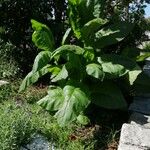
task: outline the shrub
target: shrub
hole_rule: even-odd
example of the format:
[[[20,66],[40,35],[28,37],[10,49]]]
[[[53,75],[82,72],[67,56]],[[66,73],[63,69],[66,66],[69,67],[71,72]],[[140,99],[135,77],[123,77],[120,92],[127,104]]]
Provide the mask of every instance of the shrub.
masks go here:
[[[133,87],[136,80],[142,71],[140,67],[136,61],[139,61],[139,56],[142,62],[144,60],[138,54],[131,57],[130,53],[133,48],[126,47],[126,49],[123,49],[118,46],[131,32],[134,27],[133,23],[126,21],[113,22],[112,20],[99,18],[99,12],[96,8],[100,5],[100,2],[96,3],[92,2],[88,3],[85,1],[77,1],[69,0],[69,14],[71,29],[78,40],[79,45],[70,45],[65,43],[70,34],[70,29],[67,31],[63,39],[62,46],[56,49],[54,39],[51,30],[45,25],[33,20],[31,20],[34,31],[32,35],[32,40],[38,48],[42,50],[35,59],[32,70],[23,81],[20,87],[20,91],[25,90],[27,86],[35,82],[42,76],[48,73],[50,74],[51,81],[47,96],[40,100],[38,104],[47,110],[54,113],[60,125],[64,126],[77,119],[80,123],[85,124],[89,123],[89,120],[86,115],[86,111],[91,103],[92,104],[109,109],[120,109],[124,110],[128,107],[122,91],[122,87],[126,81],[126,92]],[[141,50],[134,48],[136,52]],[[84,7],[84,13],[82,12]],[[123,82],[120,82],[120,78]]]
[[[17,63],[12,56],[13,51],[15,47],[12,44],[3,42],[4,41],[0,40],[0,58],[1,56],[0,63],[0,79],[3,78],[13,78],[20,72],[19,67]]]

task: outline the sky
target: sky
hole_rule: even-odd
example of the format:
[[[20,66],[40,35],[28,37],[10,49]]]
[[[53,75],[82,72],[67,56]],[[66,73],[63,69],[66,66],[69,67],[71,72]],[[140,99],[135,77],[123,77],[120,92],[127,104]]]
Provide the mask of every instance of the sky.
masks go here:
[[[150,17],[150,4],[148,4],[145,10],[145,14],[146,12],[145,17],[147,17],[145,18]]]

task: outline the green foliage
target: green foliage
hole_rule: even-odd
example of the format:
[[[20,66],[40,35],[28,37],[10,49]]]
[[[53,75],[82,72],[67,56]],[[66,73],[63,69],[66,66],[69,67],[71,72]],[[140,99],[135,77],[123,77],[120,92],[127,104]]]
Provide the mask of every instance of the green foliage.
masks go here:
[[[14,46],[10,43],[6,43],[0,39],[0,79],[5,78],[9,79],[14,78],[17,76],[20,70],[19,71],[19,66],[17,62],[16,62],[12,56],[12,53],[14,49]]]
[[[96,10],[100,2],[99,1],[69,0],[70,18],[71,29],[80,42],[79,46],[75,45],[64,45],[54,50],[50,48],[51,42],[54,43],[53,39],[48,43],[52,36],[47,37],[50,30],[44,25],[35,21],[34,21],[38,26],[33,34],[33,42],[42,50],[46,50],[39,53],[35,60],[32,71],[29,73],[23,81],[20,87],[20,91],[25,90],[30,84],[34,83],[42,76],[46,73],[50,73],[51,85],[48,91],[48,95],[39,101],[38,104],[50,112],[54,114],[61,126],[64,126],[77,119],[82,124],[88,123],[85,113],[89,105],[93,103],[100,107],[103,107],[109,109],[121,109],[123,110],[127,108],[127,103],[122,92],[119,85],[119,79],[128,78],[129,87],[133,86],[137,78],[141,74],[141,69],[136,62],[137,59],[134,59],[128,55],[128,51],[120,53],[121,49],[113,50],[109,54],[106,50],[110,47],[119,44],[127,37],[134,27],[133,23],[125,21],[120,21],[117,23],[98,17],[99,11]],[[68,30],[63,40],[63,44],[64,44],[69,35],[70,29]],[[39,36],[34,36],[34,35],[38,27]],[[47,29],[43,31],[43,27]],[[45,34],[44,39],[42,36]]]

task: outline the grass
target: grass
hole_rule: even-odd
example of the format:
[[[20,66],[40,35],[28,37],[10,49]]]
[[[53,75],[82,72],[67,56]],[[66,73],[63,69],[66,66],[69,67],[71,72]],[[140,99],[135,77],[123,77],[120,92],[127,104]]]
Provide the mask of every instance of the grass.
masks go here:
[[[97,109],[96,111],[97,113],[93,112],[93,117],[91,114],[91,118],[96,118],[95,122],[88,126],[82,126],[76,123],[71,124],[71,125],[64,128],[59,127],[55,119],[48,112],[44,110],[35,103],[46,94],[47,87],[33,87],[29,88],[25,93],[19,94],[17,93],[20,82],[18,79],[18,81],[12,82],[8,85],[0,87],[0,144],[0,150],[17,150],[22,145],[24,145],[29,142],[31,138],[34,134],[38,133],[42,134],[47,137],[49,141],[55,143],[57,150],[113,150],[117,149],[117,146],[119,137],[120,129],[123,120],[121,117],[119,118],[118,112],[110,112],[102,110]],[[117,118],[114,121],[114,117]]]

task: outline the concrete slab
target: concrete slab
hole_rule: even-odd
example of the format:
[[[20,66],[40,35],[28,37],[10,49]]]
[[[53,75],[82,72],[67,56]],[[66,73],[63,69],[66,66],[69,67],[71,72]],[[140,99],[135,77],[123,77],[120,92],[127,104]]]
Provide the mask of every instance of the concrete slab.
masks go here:
[[[131,145],[135,146],[139,148],[148,149],[150,149],[150,129],[142,128],[142,127],[129,124],[123,124],[120,138],[120,145],[123,144],[127,145]]]

